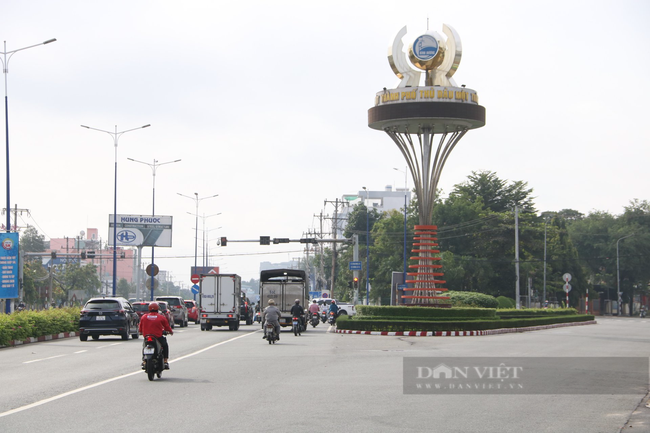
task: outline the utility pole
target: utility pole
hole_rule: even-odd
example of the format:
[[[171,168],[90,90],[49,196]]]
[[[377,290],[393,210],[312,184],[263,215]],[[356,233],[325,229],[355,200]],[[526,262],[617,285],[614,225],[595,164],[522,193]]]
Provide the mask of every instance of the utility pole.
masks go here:
[[[26,212],[28,216],[31,216],[29,209],[27,209],[17,208],[17,204],[16,204],[13,210],[14,216],[14,224],[13,228],[9,228],[6,230],[7,232],[11,231],[15,231],[18,232],[20,228],[18,226],[17,221],[18,213],[19,211],[21,216],[24,212]],[[2,212],[3,216],[7,211],[7,209],[3,207]]]
[[[515,285],[516,293],[516,309],[521,309],[520,296],[520,284],[519,261],[519,245],[518,222],[518,208],[519,207],[515,206],[515,255],[516,277],[516,287]]]
[[[338,219],[339,206],[343,206],[344,202],[340,201],[338,198],[333,201],[324,200],[325,206],[328,203],[334,204],[334,217],[329,219],[333,219],[332,230],[332,238],[336,240],[337,238],[337,232],[339,217]],[[334,299],[334,292],[336,276],[336,263],[337,255],[336,242],[334,242],[332,246],[332,260],[331,279],[331,283],[330,296]]]
[[[317,290],[322,292],[325,280],[324,275],[324,254],[323,243],[319,242],[320,254],[320,267],[317,278]],[[321,211],[319,215],[315,215],[313,216],[319,218],[320,233],[316,235],[318,235],[321,240],[324,238],[323,229],[323,212]]]

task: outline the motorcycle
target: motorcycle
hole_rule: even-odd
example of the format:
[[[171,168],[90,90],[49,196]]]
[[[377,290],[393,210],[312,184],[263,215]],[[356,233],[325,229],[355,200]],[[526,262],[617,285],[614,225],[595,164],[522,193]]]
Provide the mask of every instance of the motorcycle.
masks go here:
[[[336,314],[334,312],[330,312],[329,315],[328,323],[331,325],[335,325],[336,319]]]
[[[262,313],[258,312],[255,314],[254,321],[260,323],[261,323],[261,314]]]
[[[143,351],[142,349],[143,357],[143,368],[147,374],[149,380],[154,381],[154,375],[160,380],[164,366],[164,360],[163,356],[162,345],[155,336],[149,334],[144,336]]]
[[[312,327],[316,327],[320,322],[320,320],[318,314],[319,313],[312,313],[311,316],[310,321],[310,325],[311,323]]]
[[[301,330],[302,326],[300,322],[300,318],[298,317],[293,317],[292,322],[292,329],[295,336],[301,335]]]
[[[265,338],[268,342],[270,344],[275,344],[276,341],[280,339],[273,324],[267,322],[265,325]]]
[[[643,318],[647,317],[646,316],[646,311],[645,309],[641,309],[640,313],[640,317]]]
[[[324,309],[322,312],[321,310],[321,319],[322,323],[325,323],[327,320],[327,313]]]

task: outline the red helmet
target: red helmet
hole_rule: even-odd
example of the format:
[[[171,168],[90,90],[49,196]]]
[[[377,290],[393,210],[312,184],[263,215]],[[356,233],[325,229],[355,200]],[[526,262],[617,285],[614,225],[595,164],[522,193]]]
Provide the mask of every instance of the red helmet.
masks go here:
[[[148,307],[149,311],[156,311],[156,313],[159,309],[159,304],[155,302],[151,302]]]

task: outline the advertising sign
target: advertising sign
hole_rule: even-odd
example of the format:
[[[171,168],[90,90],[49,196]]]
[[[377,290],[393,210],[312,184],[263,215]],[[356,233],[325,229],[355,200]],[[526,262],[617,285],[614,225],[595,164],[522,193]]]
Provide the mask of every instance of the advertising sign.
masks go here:
[[[19,237],[18,233],[2,233],[0,236],[2,249],[0,247],[0,267],[1,271],[0,286],[0,297],[5,299],[18,298],[19,294],[18,271],[18,263]]]
[[[109,243],[112,245],[114,235],[113,230],[117,229],[116,240],[116,246],[125,246],[144,247],[148,246],[159,247],[172,247],[172,216],[155,216],[133,215],[117,215],[117,223],[115,224],[113,220],[113,215],[109,215]]]

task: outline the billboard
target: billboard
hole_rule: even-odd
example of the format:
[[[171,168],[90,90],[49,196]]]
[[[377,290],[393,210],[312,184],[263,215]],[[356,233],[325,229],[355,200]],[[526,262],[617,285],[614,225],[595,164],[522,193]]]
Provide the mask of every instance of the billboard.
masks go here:
[[[1,270],[0,293],[0,297],[5,299],[18,298],[19,294],[18,273],[18,263],[19,237],[18,233],[1,233],[0,240],[2,248],[0,248],[0,266]]]
[[[172,216],[155,216],[133,215],[117,215],[116,223],[114,223],[113,215],[109,215],[109,242],[112,246],[115,229],[117,231],[116,236],[116,246],[128,246],[139,247],[143,246],[164,247],[172,247]]]

